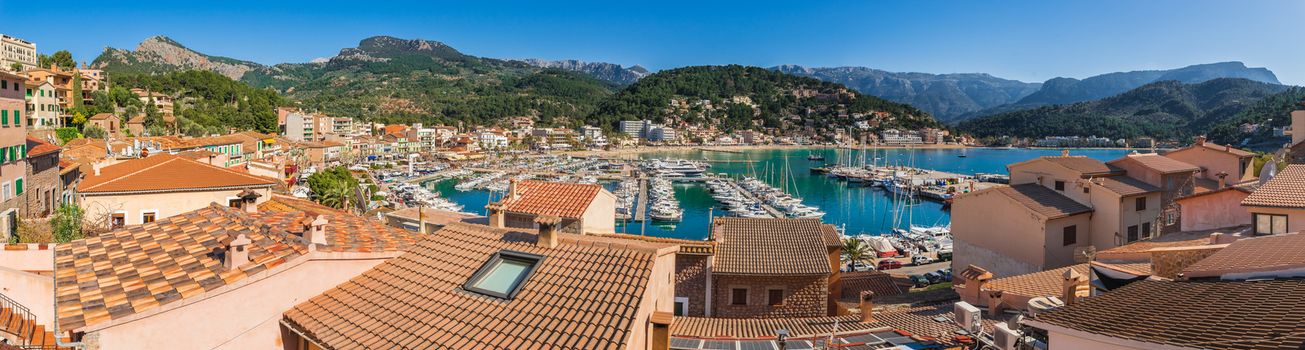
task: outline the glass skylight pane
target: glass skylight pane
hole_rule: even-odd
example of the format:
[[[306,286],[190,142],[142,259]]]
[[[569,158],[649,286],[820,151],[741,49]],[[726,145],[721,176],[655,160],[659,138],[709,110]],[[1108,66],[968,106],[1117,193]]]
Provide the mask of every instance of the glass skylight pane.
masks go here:
[[[477,288],[499,293],[508,294],[511,290],[513,286],[530,267],[531,263],[509,259],[501,259],[480,279],[473,286]]]

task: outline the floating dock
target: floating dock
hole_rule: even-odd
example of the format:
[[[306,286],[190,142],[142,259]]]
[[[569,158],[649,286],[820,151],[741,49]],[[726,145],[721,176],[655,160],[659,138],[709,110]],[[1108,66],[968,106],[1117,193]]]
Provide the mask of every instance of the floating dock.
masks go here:
[[[635,210],[632,221],[639,222],[646,221],[648,197],[648,180],[645,178],[639,178],[639,193],[636,200],[635,206]]]
[[[785,218],[786,216],[780,211],[767,204],[763,201],[755,197],[754,194],[738,185],[737,182],[731,179],[727,181],[730,185],[740,193],[748,198],[757,202],[763,210],[764,210],[774,218]]]

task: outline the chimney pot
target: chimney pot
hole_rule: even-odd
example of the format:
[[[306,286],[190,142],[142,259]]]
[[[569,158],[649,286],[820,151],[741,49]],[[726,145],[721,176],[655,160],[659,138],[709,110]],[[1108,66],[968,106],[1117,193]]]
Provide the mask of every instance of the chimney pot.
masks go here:
[[[861,322],[866,323],[875,322],[873,311],[874,304],[873,299],[875,293],[868,290],[860,292],[859,307],[861,315]]]
[[[1066,305],[1071,305],[1075,303],[1079,289],[1086,281],[1081,274],[1072,269],[1067,269],[1063,276],[1064,277],[1062,298]]]
[[[328,222],[324,215],[317,215],[315,220],[309,223],[305,230],[305,234],[309,242],[308,247],[310,252],[316,251],[318,245],[327,245],[328,243],[325,234],[325,226]]]
[[[548,215],[546,216],[540,216],[535,219],[535,221],[539,228],[539,231],[537,241],[537,245],[548,248],[555,248],[558,244],[558,233],[557,227],[561,221],[560,217]]]
[[[224,267],[228,270],[233,270],[249,262],[247,246],[252,242],[244,233],[237,233],[228,237],[229,241],[226,248],[224,259]]]

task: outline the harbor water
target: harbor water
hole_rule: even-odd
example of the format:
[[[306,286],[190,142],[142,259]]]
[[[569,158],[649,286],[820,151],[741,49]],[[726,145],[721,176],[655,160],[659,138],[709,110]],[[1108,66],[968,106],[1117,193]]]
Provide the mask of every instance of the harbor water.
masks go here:
[[[928,200],[894,201],[892,194],[878,188],[850,185],[846,182],[809,171],[810,167],[828,164],[852,164],[899,165],[969,175],[980,173],[1007,174],[1006,165],[1042,156],[1059,155],[1060,149],[1016,149],[994,148],[946,149],[900,149],[856,150],[821,148],[817,149],[767,149],[726,152],[696,150],[641,153],[639,159],[682,159],[707,161],[711,166],[709,172],[736,178],[747,176],[759,178],[774,186],[784,188],[792,195],[802,198],[804,204],[818,207],[825,212],[824,222],[845,228],[847,234],[878,234],[890,231],[895,226],[946,226],[950,224],[950,216],[940,203]],[[711,215],[725,215],[710,194],[705,184],[691,183],[675,183],[675,195],[684,211],[683,220],[677,223],[641,222],[617,222],[616,231],[623,233],[689,239],[704,239],[708,234]],[[435,184],[440,195],[465,206],[467,211],[484,215],[484,206],[491,200],[491,193],[484,191],[456,191],[454,180]],[[1081,155],[1103,160],[1116,159],[1130,151],[1117,149],[1071,149],[1071,155]],[[807,160],[812,154],[825,156],[823,161]]]

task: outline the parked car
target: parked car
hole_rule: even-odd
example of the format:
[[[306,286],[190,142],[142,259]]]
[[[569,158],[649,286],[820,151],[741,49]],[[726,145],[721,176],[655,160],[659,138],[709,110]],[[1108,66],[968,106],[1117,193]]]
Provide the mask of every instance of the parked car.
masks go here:
[[[919,288],[927,287],[931,284],[930,280],[924,276],[920,275],[910,275],[909,278],[912,283],[914,287]]]
[[[917,266],[932,263],[933,261],[932,259],[926,256],[922,255],[915,255],[912,259],[912,264]]]
[[[931,284],[941,283],[944,282],[943,279],[942,275],[935,272],[930,272],[923,275]]]
[[[939,274],[942,276],[943,280],[947,282],[951,282],[952,280],[952,272],[950,268],[945,268],[947,269],[939,269],[939,270],[935,272]]]
[[[937,253],[938,259],[940,261],[948,261],[952,260],[952,255],[953,255],[952,251],[948,250],[944,251],[941,251]]]
[[[853,271],[866,271],[870,269],[868,265],[861,261],[856,261],[851,263],[852,272]]]
[[[890,259],[888,259],[879,261],[878,266],[878,270],[900,269],[902,265],[899,261]]]

